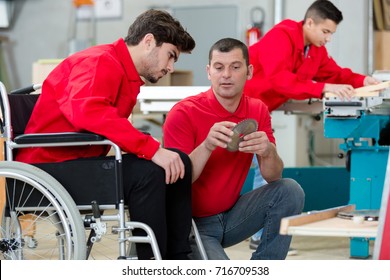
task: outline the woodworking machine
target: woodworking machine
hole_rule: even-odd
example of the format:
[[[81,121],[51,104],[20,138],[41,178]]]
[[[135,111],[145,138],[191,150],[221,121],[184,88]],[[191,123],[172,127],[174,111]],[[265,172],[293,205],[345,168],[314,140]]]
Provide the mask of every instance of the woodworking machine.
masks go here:
[[[390,140],[390,88],[386,88],[373,91],[359,91],[356,96],[349,100],[343,100],[334,95],[327,94],[323,100],[323,107],[324,135],[328,138],[341,138],[345,141],[339,146],[345,152],[339,156],[346,156],[346,166],[350,173],[350,204],[355,204],[357,209],[378,209],[380,208],[386,170]],[[367,258],[369,254],[369,239],[356,237],[351,239],[351,245],[350,249],[351,257],[363,258]],[[371,88],[376,89],[382,87],[378,86]],[[384,87],[389,84],[384,83]]]

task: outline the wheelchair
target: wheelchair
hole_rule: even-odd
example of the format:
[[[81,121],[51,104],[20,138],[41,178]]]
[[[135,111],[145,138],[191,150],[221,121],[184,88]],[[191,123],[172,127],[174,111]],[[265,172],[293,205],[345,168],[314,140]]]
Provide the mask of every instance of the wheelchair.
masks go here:
[[[0,206],[0,259],[9,260],[29,259],[34,260],[63,260],[110,259],[113,254],[104,253],[116,243],[118,247],[118,255],[115,259],[137,259],[135,243],[149,243],[156,260],[161,260],[161,256],[153,230],[146,224],[131,220],[124,203],[121,175],[122,152],[116,144],[98,135],[87,133],[58,133],[24,134],[24,130],[39,94],[29,94],[39,89],[41,85],[33,85],[8,94],[4,85],[0,81],[1,100],[1,129],[5,160],[0,162],[0,197],[4,198]],[[115,159],[93,160],[80,161],[83,168],[71,161],[58,163],[30,164],[13,161],[14,153],[19,149],[31,147],[51,147],[60,146],[75,147],[89,145],[107,145],[114,151]],[[194,240],[200,252],[202,259],[208,259],[194,221],[190,237]],[[143,229],[145,236],[132,236],[133,229]],[[16,111],[13,106],[26,109]],[[103,244],[100,249],[102,253],[98,253],[99,244]],[[110,233],[108,224],[112,226]]]

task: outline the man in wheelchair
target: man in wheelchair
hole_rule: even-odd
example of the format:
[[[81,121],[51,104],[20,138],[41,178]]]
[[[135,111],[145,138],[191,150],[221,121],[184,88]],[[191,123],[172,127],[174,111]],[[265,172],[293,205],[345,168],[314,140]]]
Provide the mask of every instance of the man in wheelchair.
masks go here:
[[[177,150],[164,149],[156,139],[134,128],[128,119],[137,100],[137,96],[143,83],[141,77],[153,83],[174,70],[174,63],[178,60],[180,53],[190,53],[195,46],[195,42],[176,19],[164,11],[148,10],[137,17],[129,29],[126,37],[110,44],[95,46],[69,56],[52,71],[43,83],[42,92],[35,106],[28,124],[25,133],[78,132],[89,132],[100,135],[117,144],[125,153],[122,158],[122,174],[124,198],[131,215],[131,219],[148,224],[153,230],[156,236],[162,257],[166,259],[186,259],[190,249],[188,239],[191,229],[192,214],[191,209],[191,162],[187,155]],[[51,162],[78,161],[82,162],[91,158],[105,157],[110,149],[105,146],[91,146],[77,147],[33,147],[18,150],[15,160],[33,164],[41,164]],[[150,259],[153,255],[149,245],[137,244],[138,259]],[[135,236],[144,234],[136,228],[133,232]]]

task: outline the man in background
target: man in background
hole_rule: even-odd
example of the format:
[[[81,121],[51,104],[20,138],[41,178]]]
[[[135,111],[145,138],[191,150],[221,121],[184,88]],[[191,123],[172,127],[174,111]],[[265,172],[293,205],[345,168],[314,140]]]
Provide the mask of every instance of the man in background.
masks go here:
[[[245,86],[244,93],[249,96],[262,100],[267,106],[270,113],[290,99],[302,100],[312,98],[321,99],[325,92],[330,92],[348,101],[354,93],[354,88],[371,85],[379,82],[372,77],[352,72],[349,68],[341,68],[329,55],[325,46],[331,39],[336,30],[338,25],[343,19],[342,12],[331,2],[327,0],[316,0],[308,8],[302,21],[284,20],[268,31],[261,40],[249,47],[250,62],[254,67],[252,79],[248,80]],[[262,186],[265,182],[259,173],[256,159],[254,159],[254,167],[255,173],[254,188]],[[261,241],[261,231],[251,238],[250,248],[256,248]]]

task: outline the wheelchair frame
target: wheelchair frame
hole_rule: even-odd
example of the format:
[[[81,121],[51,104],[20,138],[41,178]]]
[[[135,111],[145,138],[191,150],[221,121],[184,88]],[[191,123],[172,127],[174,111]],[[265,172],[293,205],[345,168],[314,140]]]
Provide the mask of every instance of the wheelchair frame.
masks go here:
[[[31,236],[31,231],[35,231],[35,224],[39,222],[45,222],[54,228],[50,242],[46,242],[46,234],[42,240],[46,243],[56,243],[51,250],[44,250],[56,259],[88,259],[93,244],[99,241],[106,233],[106,222],[113,221],[118,223],[114,230],[118,235],[119,259],[136,259],[133,243],[149,243],[151,247],[156,260],[160,260],[161,256],[155,236],[151,228],[146,224],[134,221],[126,221],[125,206],[122,191],[121,173],[122,152],[116,144],[98,135],[87,133],[62,133],[24,134],[13,138],[11,119],[11,110],[7,92],[4,84],[0,82],[0,86],[2,106],[3,132],[2,136],[5,142],[5,151],[6,161],[0,161],[0,177],[4,177],[11,182],[18,182],[19,185],[7,186],[5,206],[1,216],[0,251],[5,259],[25,259],[42,257],[34,251],[37,244],[26,245],[25,235]],[[115,153],[115,162],[119,165],[118,172],[119,202],[115,205],[98,205],[95,201],[89,205],[77,205],[64,187],[52,176],[43,170],[32,165],[13,161],[13,150],[31,147],[87,146],[85,145],[108,145],[112,147]],[[9,196],[15,196],[16,191],[22,192],[18,199],[25,198],[30,199],[32,193],[38,192],[41,198],[38,205],[33,206],[13,200]],[[208,259],[194,221],[191,236],[194,238],[203,259]],[[40,85],[35,85],[20,90],[14,94],[27,93],[40,89]],[[134,236],[130,233],[136,228],[140,228],[146,232],[146,236]],[[29,216],[32,212],[35,216],[27,225],[22,225],[23,221],[20,216]],[[110,215],[101,214],[101,210],[109,209],[117,209],[119,213]],[[86,243],[85,228],[91,228],[91,233]],[[93,215],[83,215],[83,211],[92,211]],[[41,239],[36,241],[42,243]]]

